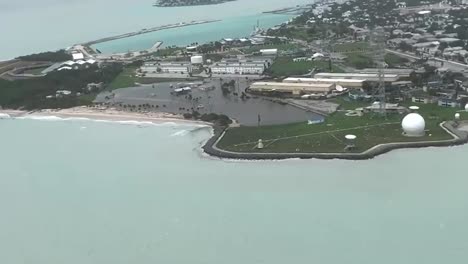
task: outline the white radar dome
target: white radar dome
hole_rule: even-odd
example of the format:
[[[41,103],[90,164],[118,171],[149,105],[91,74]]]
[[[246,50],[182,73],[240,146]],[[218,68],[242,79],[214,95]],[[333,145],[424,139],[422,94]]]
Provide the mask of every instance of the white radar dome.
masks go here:
[[[416,113],[411,113],[404,117],[404,118],[402,122],[402,127],[405,134],[407,136],[413,137],[424,136],[425,128],[425,122],[424,118],[420,115]]]

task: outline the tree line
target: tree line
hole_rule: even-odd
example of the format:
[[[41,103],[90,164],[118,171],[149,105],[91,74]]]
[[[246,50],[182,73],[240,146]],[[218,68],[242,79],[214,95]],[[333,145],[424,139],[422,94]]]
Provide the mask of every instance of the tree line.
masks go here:
[[[87,84],[92,83],[98,83],[102,82],[106,84],[111,82],[122,70],[122,66],[118,64],[110,64],[100,68],[94,66],[87,69],[64,71],[60,71],[52,72],[43,77],[20,80],[10,81],[0,79],[0,106],[13,109],[25,109],[29,110],[38,109],[43,109],[66,108],[91,103],[81,97],[73,96],[77,93],[88,94],[94,91],[88,91]],[[45,96],[55,95],[58,90],[66,90],[71,91],[73,95],[50,99]]]

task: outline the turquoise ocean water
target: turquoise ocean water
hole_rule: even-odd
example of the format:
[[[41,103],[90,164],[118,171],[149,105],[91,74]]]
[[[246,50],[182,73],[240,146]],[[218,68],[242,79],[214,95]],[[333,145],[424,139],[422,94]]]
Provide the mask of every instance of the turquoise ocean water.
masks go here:
[[[285,7],[289,7],[301,4],[313,3],[313,0],[239,0],[218,5],[171,8],[160,8],[151,6],[155,0],[66,0],[43,0],[39,1],[29,0],[18,1],[0,0],[0,24],[5,26],[0,27],[0,34],[2,41],[0,52],[0,61],[29,53],[68,47],[74,44],[151,27],[195,20],[203,20],[220,19],[233,22],[231,26],[225,23],[218,27],[207,25],[208,29],[213,29],[213,35],[209,37],[209,31],[195,28],[193,32],[199,32],[200,36],[194,36],[193,40],[218,39],[224,37],[220,34],[225,26],[227,34],[232,35],[249,33],[256,21],[252,16],[258,16],[264,25],[284,22],[284,19],[263,18],[262,12]],[[147,47],[148,43],[152,43],[161,40],[167,43],[186,43],[188,29],[184,29],[180,40],[175,36],[179,31],[168,33],[167,41],[157,35],[141,36],[143,43],[138,43],[139,38],[135,38],[136,43],[131,43],[127,48],[115,43],[117,50],[125,50],[142,47]],[[241,21],[243,17],[247,21]]]
[[[370,161],[335,161],[303,160],[248,162],[222,161],[200,155],[199,146],[210,134],[208,130],[191,131],[195,127],[168,123],[158,125],[105,123],[82,120],[57,121],[21,120],[0,120],[2,139],[0,186],[0,260],[4,263],[70,264],[87,263],[164,263],[243,264],[266,263],[272,264],[295,263],[351,264],[374,263],[384,264],[405,263],[465,263],[468,258],[467,222],[468,214],[467,179],[464,167],[468,146],[395,151]],[[445,164],[436,167],[429,164]]]
[[[249,37],[258,21],[261,28],[269,28],[287,21],[292,17],[289,15],[259,14],[254,15],[234,17],[224,19],[221,21],[208,24],[204,24],[177,28],[159,31],[127,38],[97,44],[92,46],[104,53],[115,53],[146,49],[150,48],[158,41],[164,41],[163,46],[169,46],[176,45],[181,46],[188,45],[195,42],[204,43],[220,40],[224,38],[234,38]]]

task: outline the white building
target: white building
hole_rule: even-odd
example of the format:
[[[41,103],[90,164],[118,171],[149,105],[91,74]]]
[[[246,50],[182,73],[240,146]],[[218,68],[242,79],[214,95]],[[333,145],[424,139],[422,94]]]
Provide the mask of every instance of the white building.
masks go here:
[[[172,73],[187,74],[192,72],[192,67],[190,63],[184,62],[146,62],[141,68],[142,72],[151,73]]]
[[[80,52],[76,53],[72,53],[72,56],[73,60],[83,60],[84,58],[84,54]]]
[[[266,65],[264,63],[252,62],[218,62],[220,63],[216,63],[211,66],[211,72],[214,74],[255,74],[259,75],[263,73],[266,69]]]

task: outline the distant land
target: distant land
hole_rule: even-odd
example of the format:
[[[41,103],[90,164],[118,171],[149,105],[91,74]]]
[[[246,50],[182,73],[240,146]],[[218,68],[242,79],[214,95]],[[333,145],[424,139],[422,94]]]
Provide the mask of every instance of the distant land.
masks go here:
[[[153,4],[153,6],[164,7],[174,7],[187,6],[206,5],[210,5],[219,4],[227,2],[235,1],[237,0],[158,0],[157,2]]]

